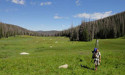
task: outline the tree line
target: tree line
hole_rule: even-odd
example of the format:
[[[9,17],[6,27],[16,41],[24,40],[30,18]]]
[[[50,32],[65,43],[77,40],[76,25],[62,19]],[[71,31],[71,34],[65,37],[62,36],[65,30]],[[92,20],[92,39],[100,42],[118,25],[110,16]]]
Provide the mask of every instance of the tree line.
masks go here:
[[[69,37],[71,41],[90,41],[94,39],[94,38],[97,39],[97,38],[102,39],[113,38],[117,38],[125,35],[125,11],[120,13],[119,13],[105,18],[93,21],[85,22],[83,21],[80,26],[75,27],[65,30],[62,31],[54,35],[57,36],[64,36]]]
[[[41,36],[43,34],[38,34],[37,32],[31,31],[21,27],[15,25],[9,24],[4,23],[0,22],[0,38],[4,37],[7,38],[10,36],[20,35],[24,35],[37,36]]]

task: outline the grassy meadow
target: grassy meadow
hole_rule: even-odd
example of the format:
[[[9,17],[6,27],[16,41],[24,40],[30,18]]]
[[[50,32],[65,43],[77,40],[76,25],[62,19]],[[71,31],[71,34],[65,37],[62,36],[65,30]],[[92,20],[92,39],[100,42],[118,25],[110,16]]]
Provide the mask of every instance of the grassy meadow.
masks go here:
[[[0,75],[124,75],[125,73],[125,37],[123,37],[115,39],[99,39],[99,49],[101,53],[102,57],[101,64],[96,72],[92,69],[94,69],[94,64],[95,63],[91,62],[92,52],[91,52],[94,48],[96,39],[90,42],[87,42],[69,41],[69,38],[63,37],[43,37],[23,36],[17,36],[15,37],[4,38],[0,39]],[[64,68],[59,69],[58,67],[61,65],[65,65],[63,64],[67,64],[69,65],[67,69],[62,69]],[[28,55],[20,55],[21,52],[27,52],[30,54]],[[85,67],[81,67],[82,64]]]

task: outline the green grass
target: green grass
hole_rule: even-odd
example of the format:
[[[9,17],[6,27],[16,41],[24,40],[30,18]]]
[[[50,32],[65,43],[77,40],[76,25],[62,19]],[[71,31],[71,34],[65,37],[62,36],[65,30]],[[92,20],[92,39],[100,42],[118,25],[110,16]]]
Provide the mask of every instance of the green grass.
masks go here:
[[[93,70],[91,69],[94,68],[94,64],[91,61],[91,55],[92,55],[91,51],[93,50],[95,43],[96,40],[94,40],[90,42],[81,42],[75,41],[73,42],[69,41],[69,39],[65,37],[40,37],[22,36],[18,36],[14,37],[4,38],[0,39],[0,75],[124,75],[125,73],[125,38],[123,37],[116,39],[99,39],[99,48],[102,56],[102,60],[101,64],[98,68],[98,71],[96,72]],[[70,66],[66,69],[60,69],[57,67],[64,64],[68,64]],[[26,52],[31,53],[28,55],[20,55],[21,52]],[[81,64],[88,67],[89,68],[85,68],[80,66]],[[54,43],[57,41],[59,43]],[[52,46],[52,48],[49,47]]]

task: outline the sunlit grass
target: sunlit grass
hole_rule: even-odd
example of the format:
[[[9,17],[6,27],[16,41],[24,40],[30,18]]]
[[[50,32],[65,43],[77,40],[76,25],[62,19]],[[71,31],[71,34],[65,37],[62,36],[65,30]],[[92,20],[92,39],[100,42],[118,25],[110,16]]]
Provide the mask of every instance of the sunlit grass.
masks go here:
[[[99,39],[99,48],[102,55],[102,62],[100,66],[98,67],[98,71],[96,72],[93,70],[94,66],[93,62],[91,62],[91,52],[93,49],[95,45],[95,40],[94,40],[90,42],[81,42],[73,41],[75,42],[70,42],[68,38],[64,37],[40,37],[22,36],[18,36],[14,37],[4,38],[0,39],[0,75],[84,75],[82,74],[89,75],[95,74],[98,75],[124,75],[125,73],[125,40],[124,38],[112,39]],[[57,67],[64,64],[68,64],[70,66],[66,69],[60,69]],[[26,52],[31,53],[28,55],[20,55],[21,52]],[[88,68],[81,67],[81,65],[88,67]],[[54,43],[57,41],[58,41],[58,43]],[[50,47],[51,45],[52,47],[52,48]]]

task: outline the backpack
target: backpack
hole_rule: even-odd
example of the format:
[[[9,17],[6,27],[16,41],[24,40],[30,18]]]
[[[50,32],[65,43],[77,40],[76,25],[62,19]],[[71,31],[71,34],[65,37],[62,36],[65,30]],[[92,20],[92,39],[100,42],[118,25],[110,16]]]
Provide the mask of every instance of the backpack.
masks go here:
[[[94,51],[92,51],[92,59],[96,58],[96,54],[97,48],[94,48]]]
[[[96,54],[95,51],[92,55],[92,59],[96,58]]]

